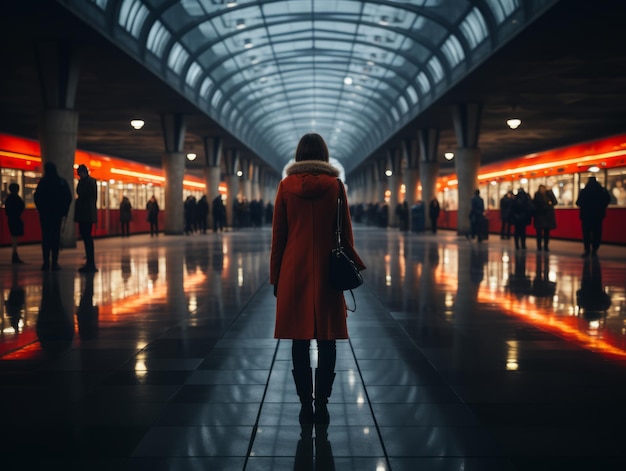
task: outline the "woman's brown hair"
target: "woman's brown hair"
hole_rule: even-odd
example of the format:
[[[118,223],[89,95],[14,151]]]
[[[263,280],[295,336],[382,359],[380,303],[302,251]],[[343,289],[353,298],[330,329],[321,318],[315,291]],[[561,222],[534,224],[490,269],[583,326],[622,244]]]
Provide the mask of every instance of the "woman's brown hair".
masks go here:
[[[303,136],[300,140],[296,149],[295,160],[297,162],[309,160],[317,160],[327,162],[329,162],[329,152],[326,144],[322,137],[319,134],[311,133]]]

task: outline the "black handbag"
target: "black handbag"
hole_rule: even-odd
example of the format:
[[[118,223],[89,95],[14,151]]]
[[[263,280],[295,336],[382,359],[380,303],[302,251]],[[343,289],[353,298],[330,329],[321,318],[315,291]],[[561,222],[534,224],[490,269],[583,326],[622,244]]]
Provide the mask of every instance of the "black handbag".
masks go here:
[[[343,291],[354,289],[363,284],[363,279],[359,269],[355,263],[343,249],[341,238],[342,230],[343,208],[344,202],[343,195],[344,193],[342,181],[338,178],[339,186],[336,232],[336,246],[331,250],[330,257],[330,283],[332,288]],[[348,310],[353,311],[357,308],[355,303],[355,308]],[[354,295],[351,293],[354,301]]]

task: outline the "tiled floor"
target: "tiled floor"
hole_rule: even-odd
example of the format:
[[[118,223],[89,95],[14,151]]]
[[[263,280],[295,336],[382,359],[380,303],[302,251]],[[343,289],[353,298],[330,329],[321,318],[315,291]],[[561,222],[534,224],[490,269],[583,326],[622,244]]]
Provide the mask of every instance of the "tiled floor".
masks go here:
[[[19,248],[26,265],[11,266],[9,247],[0,248],[0,288],[3,298],[0,338],[0,470],[74,469],[79,470],[425,470],[623,470],[626,456],[626,277],[626,247],[603,246],[597,264],[581,258],[581,243],[553,241],[550,253],[538,253],[532,248],[516,255],[511,242],[492,235],[488,243],[471,242],[452,233],[413,234],[356,225],[357,248],[368,265],[365,285],[355,291],[357,311],[349,316],[350,341],[338,341],[337,377],[330,402],[331,424],[327,429],[303,430],[298,423],[299,406],[290,371],[290,342],[273,340],[274,298],[268,284],[270,228],[204,235],[115,238],[95,240],[99,272],[89,277],[75,271],[82,263],[82,245],[62,251],[60,272],[41,273],[38,245]]]

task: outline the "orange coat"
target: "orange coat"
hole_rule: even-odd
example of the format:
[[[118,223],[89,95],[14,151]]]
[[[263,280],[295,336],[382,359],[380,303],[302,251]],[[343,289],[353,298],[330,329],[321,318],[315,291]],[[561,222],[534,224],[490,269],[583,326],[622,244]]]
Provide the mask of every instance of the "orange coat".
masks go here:
[[[329,259],[331,250],[335,245],[335,233],[339,184],[337,180],[338,171],[328,163],[321,161],[303,161],[292,164],[287,170],[287,176],[279,184],[274,208],[270,268],[270,283],[276,287],[277,299],[275,337],[285,339],[314,339],[327,340],[348,338],[346,319],[347,315],[343,293],[330,287],[329,278]],[[366,267],[353,249],[353,235],[347,200],[344,195],[343,233],[342,238],[345,251],[352,252],[355,261],[362,270]]]

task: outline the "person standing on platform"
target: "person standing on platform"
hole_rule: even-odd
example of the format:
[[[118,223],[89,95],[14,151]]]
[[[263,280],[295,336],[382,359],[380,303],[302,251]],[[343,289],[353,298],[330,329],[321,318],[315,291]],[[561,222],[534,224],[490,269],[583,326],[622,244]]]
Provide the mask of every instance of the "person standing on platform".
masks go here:
[[[440,206],[437,198],[433,198],[429,204],[429,216],[431,223],[431,229],[433,234],[436,234],[437,230],[437,224],[438,218],[440,214]]]
[[[469,215],[470,225],[470,231],[469,238],[474,239],[478,234],[481,220],[484,216],[484,212],[485,208],[483,199],[480,195],[480,191],[476,188],[474,195],[471,199],[470,204],[470,211]],[[480,242],[480,236],[479,239]]]
[[[147,220],[150,225],[150,236],[158,236],[159,229],[158,226],[158,216],[160,209],[156,198],[153,194],[146,205],[147,215]]]
[[[132,206],[130,201],[127,196],[123,196],[122,200],[119,207],[119,215],[120,219],[121,233],[122,237],[129,237],[129,226],[132,219]]]
[[[611,200],[611,195],[605,188],[600,185],[595,176],[590,176],[587,185],[580,192],[576,204],[580,209],[579,217],[581,221],[583,238],[584,250],[583,257],[591,255],[595,257],[600,246],[602,237],[602,228],[603,220],[606,214],[606,210]]]
[[[209,205],[207,200],[206,195],[202,195],[202,197],[198,200],[197,207],[197,230],[203,234],[206,234],[207,228],[207,220],[209,213]]]
[[[20,258],[17,250],[19,237],[24,235],[24,224],[21,217],[25,207],[24,200],[20,197],[19,192],[20,186],[16,183],[11,183],[9,186],[9,194],[4,201],[5,211],[7,218],[9,231],[11,236],[12,246],[12,264],[22,264],[24,263]]]
[[[58,262],[62,225],[67,216],[72,200],[72,193],[66,180],[59,176],[56,165],[48,161],[44,166],[44,174],[37,186],[34,195],[35,204],[39,214],[42,236],[42,243],[43,263],[41,268],[43,271],[60,269]]]
[[[500,207],[501,229],[501,239],[510,239],[511,235],[511,225],[512,219],[511,210],[513,202],[513,195],[512,191],[508,191],[500,200]]]
[[[286,169],[287,176],[279,183],[274,208],[270,264],[270,280],[277,298],[276,309],[275,338],[292,340],[293,377],[301,405],[299,416],[300,424],[328,424],[330,419],[327,406],[335,376],[336,339],[348,339],[347,314],[343,292],[332,288],[329,279],[329,256],[336,243],[334,229],[337,223],[338,192],[345,190],[338,180],[339,171],[330,165],[328,149],[322,137],[317,134],[306,134],[301,139],[296,149],[295,162]],[[353,247],[353,235],[348,202],[344,194],[342,241],[345,249],[360,269],[366,268]],[[318,348],[318,367],[315,373],[315,411],[313,407],[313,381],[309,349],[311,339],[316,339]]]
[[[95,254],[94,241],[92,233],[93,226],[97,221],[97,184],[95,179],[89,175],[86,165],[82,164],[77,167],[77,173],[79,177],[79,181],[76,188],[77,197],[74,216],[74,220],[78,225],[79,232],[84,244],[86,259],[85,265],[78,269],[80,273],[94,273],[98,271],[95,262]]]
[[[213,225],[213,231],[215,232],[224,230],[226,217],[226,209],[223,202],[221,194],[219,195],[212,201]]]
[[[548,190],[546,186],[542,184],[534,195],[533,202],[533,208],[534,226],[536,230],[537,244],[537,250],[542,251],[542,241],[544,251],[549,251],[550,231],[557,228],[554,206],[557,205],[557,200],[552,190]]]
[[[526,229],[532,220],[532,216],[531,201],[530,197],[523,188],[519,188],[517,195],[513,198],[511,208],[511,216],[514,227],[514,239],[516,251],[520,249],[525,250],[526,248]]]

